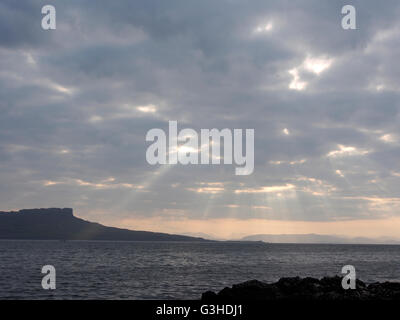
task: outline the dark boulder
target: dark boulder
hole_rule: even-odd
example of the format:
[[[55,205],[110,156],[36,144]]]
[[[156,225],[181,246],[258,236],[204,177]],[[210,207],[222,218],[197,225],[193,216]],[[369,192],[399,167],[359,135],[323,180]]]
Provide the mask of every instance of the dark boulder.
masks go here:
[[[326,300],[324,301],[337,300],[361,301],[368,300],[391,300],[400,299],[400,283],[392,283],[388,282],[371,284],[367,286],[365,283],[359,280],[356,281],[356,289],[343,289],[342,284],[342,278],[338,276],[326,277],[319,279],[309,277],[305,278],[296,277],[282,278],[278,281],[274,283],[266,283],[255,280],[233,285],[231,289],[227,287],[216,293],[208,291],[202,295],[202,301],[249,301],[272,300]]]

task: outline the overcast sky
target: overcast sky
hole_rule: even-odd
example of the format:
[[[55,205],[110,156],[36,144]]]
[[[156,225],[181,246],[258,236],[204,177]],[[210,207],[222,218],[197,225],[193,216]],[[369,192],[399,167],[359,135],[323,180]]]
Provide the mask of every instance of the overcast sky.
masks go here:
[[[52,1],[57,11],[57,30],[45,31],[41,28],[41,7],[51,1],[3,0],[0,5],[0,210],[40,207],[73,207],[77,216],[115,226],[177,233],[200,232],[223,237],[233,237],[255,233],[321,233],[376,236],[400,236],[400,140],[399,113],[400,1],[351,1],[357,11],[357,30],[343,30],[341,26],[341,8],[349,1],[241,1],[237,0],[167,1],[82,1]],[[234,165],[151,166],[146,161],[146,132],[153,128],[168,129],[168,120],[178,120],[178,128],[255,129],[255,169],[251,176],[235,176]]]

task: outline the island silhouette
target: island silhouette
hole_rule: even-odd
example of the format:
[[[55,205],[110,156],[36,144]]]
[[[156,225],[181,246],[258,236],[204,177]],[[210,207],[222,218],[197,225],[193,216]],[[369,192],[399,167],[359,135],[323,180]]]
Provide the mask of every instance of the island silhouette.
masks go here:
[[[104,226],[98,223],[90,222],[74,216],[72,208],[41,208],[39,209],[25,209],[17,211],[6,212],[0,211],[0,239],[21,240],[92,240],[115,241],[210,241],[202,238],[171,234],[143,231],[137,231]]]

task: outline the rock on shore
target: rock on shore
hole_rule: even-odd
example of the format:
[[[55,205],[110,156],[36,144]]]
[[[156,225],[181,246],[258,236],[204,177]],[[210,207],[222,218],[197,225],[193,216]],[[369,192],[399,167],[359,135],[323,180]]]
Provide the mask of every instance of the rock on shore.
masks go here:
[[[203,301],[239,301],[286,300],[400,300],[400,283],[390,282],[366,284],[358,279],[356,282],[356,289],[343,290],[342,285],[342,278],[338,276],[334,277],[326,277],[319,279],[309,277],[305,278],[296,277],[286,278],[282,278],[278,281],[274,283],[266,283],[254,280],[234,285],[230,288],[227,287],[217,293],[210,291],[203,293],[201,299]]]

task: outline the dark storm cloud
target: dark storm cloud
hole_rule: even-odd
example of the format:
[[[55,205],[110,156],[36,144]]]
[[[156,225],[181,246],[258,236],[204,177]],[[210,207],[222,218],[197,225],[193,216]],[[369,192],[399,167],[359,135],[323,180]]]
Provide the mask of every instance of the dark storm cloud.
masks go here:
[[[5,209],[40,206],[72,206],[84,214],[96,211],[117,220],[123,217],[163,215],[165,210],[190,218],[233,217],[244,219],[256,217],[297,220],[328,220],[373,217],[396,213],[396,206],[389,199],[378,208],[372,198],[398,198],[399,172],[398,58],[399,44],[398,2],[355,1],[358,30],[345,32],[340,25],[342,2],[324,1],[217,1],[53,1],[57,11],[57,31],[43,31],[40,27],[42,1],[3,1],[0,7],[0,91],[1,95],[0,152],[1,201]],[[168,120],[178,120],[178,128],[254,128],[256,133],[255,150],[255,173],[250,176],[234,176],[234,166],[152,167],[145,162],[146,132],[153,127],[167,130]],[[317,74],[306,63],[319,58],[332,64]],[[293,75],[289,70],[296,70],[299,82],[307,83],[303,90],[292,90]],[[152,105],[156,112],[141,112],[137,107]],[[268,31],[256,32],[257,28],[269,24],[273,27]]]

